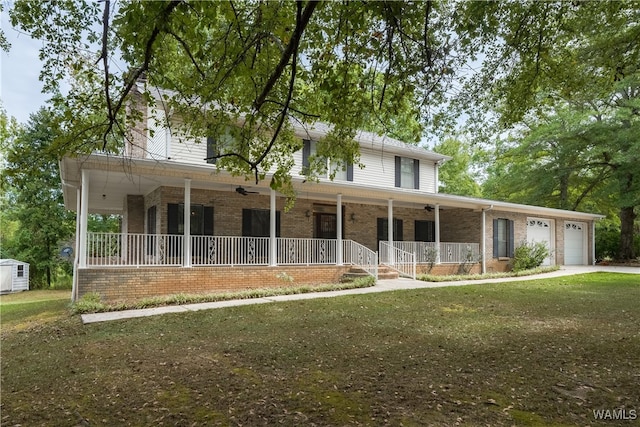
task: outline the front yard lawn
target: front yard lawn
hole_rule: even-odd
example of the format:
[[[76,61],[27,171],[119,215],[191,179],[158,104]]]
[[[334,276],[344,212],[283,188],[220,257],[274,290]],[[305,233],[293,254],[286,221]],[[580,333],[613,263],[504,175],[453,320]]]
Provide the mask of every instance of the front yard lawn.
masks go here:
[[[626,409],[626,415],[640,414],[640,275],[594,273],[524,282],[401,291],[248,306],[149,317],[82,326],[78,316],[70,316],[64,305],[40,322],[26,323],[15,316],[5,319],[6,299],[0,300],[2,320],[1,346],[1,425],[189,425],[407,425],[613,425],[594,418],[594,410]],[[639,425],[637,419],[624,421],[624,425]]]

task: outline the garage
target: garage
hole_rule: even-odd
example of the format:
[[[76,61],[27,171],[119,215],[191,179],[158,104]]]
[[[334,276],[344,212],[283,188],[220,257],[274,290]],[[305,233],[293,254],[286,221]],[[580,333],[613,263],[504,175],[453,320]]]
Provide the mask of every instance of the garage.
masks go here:
[[[545,242],[550,252],[550,256],[545,259],[542,264],[546,266],[552,265],[551,257],[554,249],[552,237],[552,220],[532,218],[527,218],[527,240],[529,243],[538,242]]]
[[[585,233],[587,228],[585,223],[579,222],[567,221],[565,223],[564,238],[564,265],[587,265],[587,255],[586,238]]]

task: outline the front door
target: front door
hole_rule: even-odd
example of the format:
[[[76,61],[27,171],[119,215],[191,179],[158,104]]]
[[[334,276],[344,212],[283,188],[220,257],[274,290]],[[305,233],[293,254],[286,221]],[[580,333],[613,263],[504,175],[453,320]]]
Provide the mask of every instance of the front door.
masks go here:
[[[331,239],[337,239],[337,215],[332,213],[314,213],[314,238]]]

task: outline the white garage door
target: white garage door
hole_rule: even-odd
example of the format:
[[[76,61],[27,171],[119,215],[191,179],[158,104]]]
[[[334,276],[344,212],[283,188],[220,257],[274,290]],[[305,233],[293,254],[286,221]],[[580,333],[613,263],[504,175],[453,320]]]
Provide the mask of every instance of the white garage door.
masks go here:
[[[536,242],[545,242],[550,252],[554,251],[551,241],[551,220],[539,219],[530,219],[527,220],[527,240],[529,243]],[[551,265],[551,255],[543,261],[542,265]]]
[[[579,222],[565,222],[564,241],[564,265],[586,265],[586,253],[585,246],[586,240],[585,238],[586,224]]]

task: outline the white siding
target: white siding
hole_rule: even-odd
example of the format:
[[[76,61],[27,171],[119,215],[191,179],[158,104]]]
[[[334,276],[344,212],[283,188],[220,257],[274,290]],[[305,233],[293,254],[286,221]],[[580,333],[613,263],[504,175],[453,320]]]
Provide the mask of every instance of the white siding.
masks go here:
[[[13,266],[13,291],[21,291],[29,289],[29,264],[20,264],[24,266],[24,272],[23,277],[18,277],[17,274],[18,268],[18,264],[13,265]]]
[[[365,167],[361,169],[357,164],[353,166],[354,178],[353,183],[368,185],[374,187],[395,188],[395,156],[394,152],[379,151],[373,148],[360,147],[360,161]],[[171,159],[177,160],[182,162],[205,163],[206,153],[206,138],[202,138],[197,142],[178,137],[175,133],[171,135],[171,145],[168,155]],[[431,193],[436,192],[435,177],[435,165],[433,161],[419,158],[420,164],[420,191]],[[302,149],[293,154],[294,166],[291,171],[291,176],[295,178],[301,177],[302,167]]]
[[[153,109],[149,108],[148,113],[148,120],[147,125],[148,129],[147,150],[146,158],[159,159],[167,159],[167,141],[169,129],[167,129],[161,116],[162,112],[160,111],[153,111]]]
[[[190,162],[194,163],[205,164],[207,140],[203,137],[196,141],[191,139],[181,138],[178,136],[172,135],[171,142],[171,158],[183,162]]]
[[[2,286],[2,292],[11,291],[11,292],[29,290],[29,264],[11,259],[5,259],[1,261],[0,270]],[[22,277],[18,277],[18,266],[23,267],[23,273]]]

